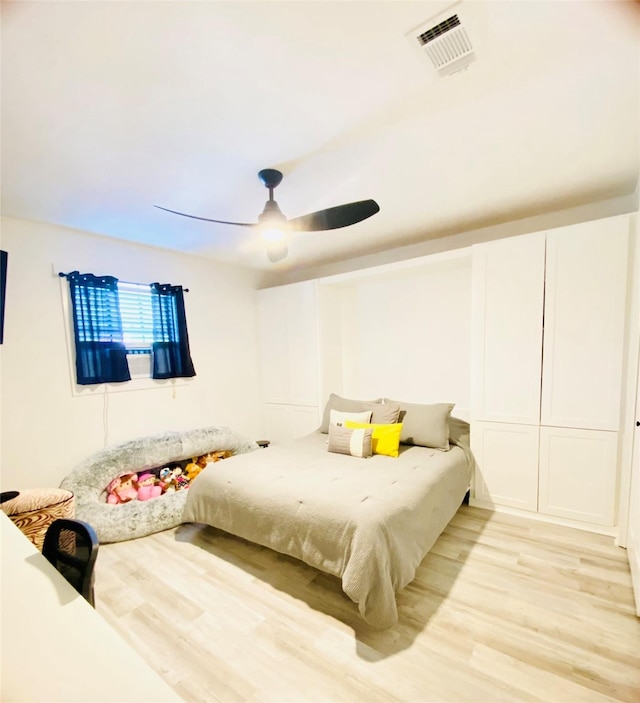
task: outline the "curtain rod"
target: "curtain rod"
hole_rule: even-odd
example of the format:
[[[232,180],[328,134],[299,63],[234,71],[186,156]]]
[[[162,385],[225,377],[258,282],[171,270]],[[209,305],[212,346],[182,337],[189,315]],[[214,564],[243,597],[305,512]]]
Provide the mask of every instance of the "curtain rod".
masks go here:
[[[122,283],[132,285],[145,285],[135,282],[121,281]],[[58,272],[58,276],[61,277],[68,278],[69,274],[62,272]],[[183,288],[183,292],[187,293],[189,292],[189,288]],[[120,283],[119,279],[118,280]]]

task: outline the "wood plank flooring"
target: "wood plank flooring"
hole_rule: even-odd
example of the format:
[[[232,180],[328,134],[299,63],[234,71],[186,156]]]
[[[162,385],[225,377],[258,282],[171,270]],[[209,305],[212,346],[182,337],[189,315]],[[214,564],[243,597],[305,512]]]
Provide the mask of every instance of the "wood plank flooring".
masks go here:
[[[463,506],[420,566],[415,580],[397,598],[400,618],[396,629],[380,632],[365,626],[354,604],[343,595],[339,581],[297,561],[202,525],[188,525],[130,542],[101,546],[96,567],[96,608],[185,701],[219,702],[356,702],[407,701],[458,702],[542,701],[546,703],[640,702],[640,620],[636,618],[626,554],[607,537],[527,519]]]

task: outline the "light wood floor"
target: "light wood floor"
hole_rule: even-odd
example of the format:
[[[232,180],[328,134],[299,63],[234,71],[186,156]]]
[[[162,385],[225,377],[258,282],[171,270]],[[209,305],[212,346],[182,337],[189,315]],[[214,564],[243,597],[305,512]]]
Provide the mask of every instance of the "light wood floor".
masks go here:
[[[532,701],[559,702],[640,701],[640,620],[636,619],[626,554],[611,538],[463,506],[420,567],[416,578],[397,598],[401,620],[395,629],[377,633],[362,623],[356,608],[341,592],[339,581],[299,562],[208,527],[189,525],[138,540],[99,547],[96,581],[97,609],[186,701],[223,702],[408,701]]]

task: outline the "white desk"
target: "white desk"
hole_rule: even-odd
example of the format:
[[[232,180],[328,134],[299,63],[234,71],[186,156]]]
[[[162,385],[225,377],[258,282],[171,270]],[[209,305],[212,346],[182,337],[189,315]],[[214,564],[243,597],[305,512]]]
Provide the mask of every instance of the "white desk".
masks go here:
[[[74,589],[36,549],[4,513],[0,512],[0,595],[0,698],[3,702],[26,701],[49,703],[166,703],[177,703],[182,700]]]

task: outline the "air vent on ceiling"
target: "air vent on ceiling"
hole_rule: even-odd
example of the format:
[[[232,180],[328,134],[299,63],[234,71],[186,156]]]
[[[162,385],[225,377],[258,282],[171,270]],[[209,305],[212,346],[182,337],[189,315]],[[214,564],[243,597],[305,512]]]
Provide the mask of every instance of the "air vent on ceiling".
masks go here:
[[[455,14],[439,22],[427,27],[423,26],[414,31],[413,37],[423,49],[433,64],[439,75],[449,75],[467,68],[469,64],[475,60],[474,48],[464,26],[456,13]]]

